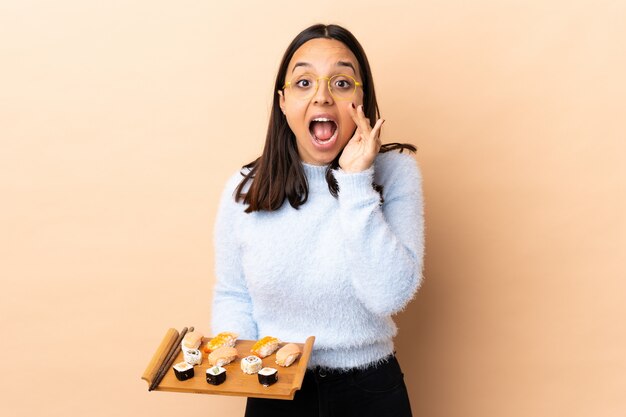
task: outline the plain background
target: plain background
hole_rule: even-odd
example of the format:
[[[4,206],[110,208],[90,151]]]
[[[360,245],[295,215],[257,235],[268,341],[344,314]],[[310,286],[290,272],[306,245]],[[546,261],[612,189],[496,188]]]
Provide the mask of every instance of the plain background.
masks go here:
[[[193,325],[208,332],[213,282],[213,224],[219,196],[227,176],[260,154],[265,136],[275,73],[286,46],[303,28],[318,22],[342,24],[355,34],[369,55],[385,125],[382,140],[415,143],[424,181],[427,238],[425,283],[413,303],[396,318],[401,330],[396,342],[416,416],[440,417],[529,416],[622,416],[626,414],[626,299],[626,183],[624,105],[626,94],[625,1],[444,0],[435,2],[361,1],[272,2],[23,0],[2,0],[0,7],[0,309],[2,368],[0,375],[0,414],[10,416],[242,415],[243,398],[151,392],[140,376],[167,329]]]

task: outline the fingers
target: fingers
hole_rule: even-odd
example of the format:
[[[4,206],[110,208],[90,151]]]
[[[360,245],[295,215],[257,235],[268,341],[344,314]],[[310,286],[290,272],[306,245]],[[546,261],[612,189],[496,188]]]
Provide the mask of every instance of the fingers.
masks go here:
[[[362,139],[369,140],[373,143],[380,143],[380,133],[381,127],[384,122],[384,119],[378,119],[373,129],[370,124],[370,120],[366,117],[362,105],[360,105],[356,108],[353,107],[353,103],[349,103],[348,107],[348,111],[356,125],[358,130],[362,133]]]
[[[376,123],[374,127],[373,127],[370,135],[378,141],[380,141],[380,131],[382,126],[385,121],[384,119],[379,119]]]
[[[360,128],[362,133],[369,137],[369,132],[371,131],[371,127],[363,111],[363,106],[361,105],[355,108],[353,103],[349,103],[348,107],[348,111],[353,120],[358,128]]]

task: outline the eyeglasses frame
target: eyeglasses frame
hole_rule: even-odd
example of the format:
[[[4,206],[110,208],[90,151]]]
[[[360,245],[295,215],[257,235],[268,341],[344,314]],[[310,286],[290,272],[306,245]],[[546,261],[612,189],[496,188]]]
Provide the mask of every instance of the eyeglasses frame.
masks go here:
[[[356,92],[357,87],[363,87],[363,83],[356,80],[353,76],[346,74],[336,74],[332,76],[325,76],[319,77],[315,79],[315,90],[311,95],[300,99],[305,100],[309,99],[317,94],[320,85],[319,80],[322,79],[327,79],[327,87],[329,92],[334,99],[338,101],[346,101],[352,99],[352,98]],[[330,84],[330,80],[335,77],[339,77],[340,76],[344,76],[350,78],[355,82],[355,86],[352,94],[349,98],[341,99],[336,97],[333,93]],[[292,80],[297,77],[293,77],[290,81],[286,81],[282,88],[283,92],[287,87],[292,88]],[[301,75],[306,75],[305,73]]]

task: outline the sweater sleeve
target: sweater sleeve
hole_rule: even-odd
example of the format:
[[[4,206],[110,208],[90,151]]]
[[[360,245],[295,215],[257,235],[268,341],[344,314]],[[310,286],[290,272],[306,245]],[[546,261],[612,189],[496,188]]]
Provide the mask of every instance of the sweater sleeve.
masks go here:
[[[241,249],[236,232],[237,216],[243,214],[244,206],[234,201],[234,191],[242,176],[236,173],[228,182],[222,194],[216,218],[214,233],[215,263],[216,282],[213,295],[211,327],[214,334],[225,331],[230,331],[238,333],[240,338],[253,340],[257,339],[257,328],[252,315],[252,303],[248,291],[242,266]]]
[[[388,157],[383,164],[377,164],[364,171],[357,173],[347,173],[339,169],[334,172],[339,188],[340,223],[346,240],[346,260],[354,272],[352,281],[352,285],[357,297],[366,308],[378,315],[392,315],[405,307],[421,284],[423,263],[424,238],[423,201],[421,186],[421,175],[415,159],[409,155],[397,153]],[[383,194],[384,204],[380,205],[380,194],[372,187],[375,167],[387,171],[380,173],[384,184]]]

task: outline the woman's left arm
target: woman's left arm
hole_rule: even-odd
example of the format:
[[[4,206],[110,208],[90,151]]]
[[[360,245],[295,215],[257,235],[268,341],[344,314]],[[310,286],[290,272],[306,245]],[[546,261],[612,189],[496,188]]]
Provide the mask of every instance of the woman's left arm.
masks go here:
[[[390,315],[402,309],[411,299],[420,285],[422,278],[424,247],[424,224],[421,174],[414,157],[389,151],[389,155],[382,154],[376,167],[385,170],[378,175],[384,180],[383,196],[384,204],[380,205],[380,194],[372,187],[375,165],[358,172],[349,172],[339,169],[334,172],[339,188],[340,221],[345,240],[346,254],[350,269],[354,271],[352,283],[356,295],[366,308],[379,315]]]

